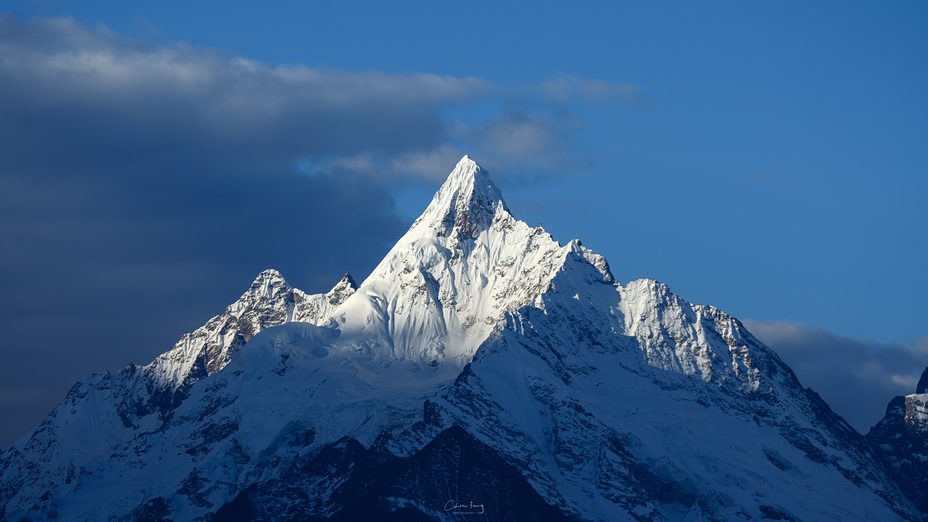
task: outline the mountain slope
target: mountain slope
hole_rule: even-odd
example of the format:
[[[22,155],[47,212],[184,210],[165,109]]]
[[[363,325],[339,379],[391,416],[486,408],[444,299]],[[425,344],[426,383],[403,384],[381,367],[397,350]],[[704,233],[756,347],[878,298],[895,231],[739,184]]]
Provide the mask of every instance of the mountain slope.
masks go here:
[[[482,168],[465,156],[425,211],[357,290],[347,276],[331,293],[309,296],[289,287],[275,271],[263,272],[242,299],[150,365],[84,378],[42,425],[1,454],[0,514],[4,518],[96,520],[102,512],[116,520],[348,520],[358,516],[428,520],[484,519],[489,514],[505,520],[751,520],[921,520],[863,438],[798,381],[790,369],[733,318],[712,307],[687,303],[656,281],[640,280],[623,286],[614,280],[605,259],[573,240],[563,247],[544,231],[513,219],[500,193]]]

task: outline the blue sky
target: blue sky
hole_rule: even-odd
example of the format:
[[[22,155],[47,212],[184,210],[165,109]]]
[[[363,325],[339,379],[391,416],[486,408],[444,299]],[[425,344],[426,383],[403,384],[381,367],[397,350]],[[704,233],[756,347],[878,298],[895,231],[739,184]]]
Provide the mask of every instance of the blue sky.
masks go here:
[[[149,361],[236,299],[260,270],[278,267],[291,284],[310,292],[326,291],[348,270],[360,281],[421,210],[460,156],[467,152],[490,171],[518,219],[543,225],[562,244],[575,237],[607,258],[618,280],[657,279],[691,302],[712,304],[740,318],[855,427],[863,431],[878,420],[892,395],[911,392],[928,359],[926,245],[928,180],[928,7],[923,3],[644,3],[590,2],[568,8],[561,3],[317,2],[96,2],[11,0],[0,7],[0,211],[2,323],[0,413],[13,420],[0,440],[5,445],[42,420],[81,375]]]

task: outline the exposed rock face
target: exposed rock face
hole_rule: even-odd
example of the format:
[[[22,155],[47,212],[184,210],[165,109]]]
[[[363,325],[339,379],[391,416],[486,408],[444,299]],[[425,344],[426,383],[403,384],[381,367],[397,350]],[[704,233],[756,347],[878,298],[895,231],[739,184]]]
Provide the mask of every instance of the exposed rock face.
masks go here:
[[[355,440],[346,437],[324,447],[307,462],[293,461],[287,472],[267,481],[252,484],[216,512],[213,522],[244,520],[266,521],[287,520],[313,521],[330,520],[432,520],[449,516],[464,516],[475,519],[508,520],[569,521],[569,517],[558,508],[548,504],[503,457],[458,426],[453,426],[441,432],[419,451],[409,457],[398,457],[375,444],[368,450]]]
[[[307,295],[291,287],[274,271],[263,272],[240,300],[149,365],[84,378],[41,426],[0,454],[0,518],[7,520],[98,520],[101,512],[115,520],[760,520],[921,520],[865,440],[799,382],[791,370],[732,317],[713,307],[689,304],[657,281],[616,282],[605,259],[574,241],[562,246],[540,227],[532,228],[512,217],[498,189],[478,165],[465,156],[421,216],[359,288],[348,275],[327,294]]]
[[[928,517],[928,368],[925,369],[916,388],[916,393],[908,396],[897,396],[888,405],[884,418],[870,430],[866,437],[876,453],[883,462],[891,477],[896,480],[905,496],[914,504],[923,517]]]

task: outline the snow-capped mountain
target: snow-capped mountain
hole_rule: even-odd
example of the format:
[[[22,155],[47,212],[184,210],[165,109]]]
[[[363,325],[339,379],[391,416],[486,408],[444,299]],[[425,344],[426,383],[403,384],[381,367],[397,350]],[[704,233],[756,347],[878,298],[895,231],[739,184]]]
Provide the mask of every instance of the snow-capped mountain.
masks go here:
[[[923,517],[928,517],[928,368],[926,368],[917,385],[915,394],[895,397],[888,405],[884,418],[870,430],[866,437],[877,454],[883,462],[891,477],[896,480],[904,494],[915,506]]]
[[[515,220],[488,174],[467,156],[455,168],[423,214],[358,288],[348,275],[328,294],[309,295],[288,286],[279,273],[266,270],[237,302],[147,366],[85,377],[41,425],[0,454],[0,516],[5,520],[573,520],[922,520],[867,443],[813,392],[802,387],[791,370],[732,317],[712,307],[687,303],[657,281],[641,280],[622,285],[613,278],[606,260],[574,240],[562,246],[543,230]]]

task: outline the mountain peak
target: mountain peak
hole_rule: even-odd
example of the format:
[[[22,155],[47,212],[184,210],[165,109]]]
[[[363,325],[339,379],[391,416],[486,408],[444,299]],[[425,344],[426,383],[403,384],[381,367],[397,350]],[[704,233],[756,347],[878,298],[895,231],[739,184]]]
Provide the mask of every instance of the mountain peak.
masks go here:
[[[413,228],[423,226],[427,227],[439,237],[449,237],[461,241],[476,238],[480,231],[486,229],[492,222],[498,209],[508,212],[508,208],[499,190],[482,167],[466,154],[458,163],[436,194],[427,209],[413,224]]]
[[[256,277],[248,291],[243,297],[251,295],[253,297],[262,296],[270,298],[277,293],[290,291],[291,287],[277,270],[273,269],[268,269],[263,271]]]
[[[921,394],[928,393],[928,367],[926,367],[921,376],[916,388],[916,394]]]
[[[357,284],[353,278],[350,274],[346,272],[341,280],[337,286],[341,286],[345,285],[351,288],[356,290],[358,288]]]
[[[358,285],[348,272],[345,274],[338,284],[326,294],[329,303],[334,306],[337,306],[341,304],[357,290]]]
[[[891,404],[896,422],[882,421],[886,437],[867,443],[816,394],[803,387],[789,367],[730,316],[714,307],[690,304],[652,279],[615,284],[605,260],[575,240],[563,247],[541,228],[514,219],[485,171],[465,155],[417,223],[397,243],[358,290],[347,273],[329,293],[308,295],[288,285],[276,270],[263,271],[240,299],[149,365],[85,377],[39,427],[0,454],[0,512],[3,520],[94,520],[104,511],[119,520],[293,519],[295,513],[306,520],[413,519],[467,507],[489,519],[531,518],[551,520],[814,519],[921,521],[923,517],[902,494],[925,492],[923,442],[927,395],[900,397]],[[917,390],[928,391],[928,369]],[[873,452],[888,449],[886,461]],[[503,492],[507,502],[491,502]]]

